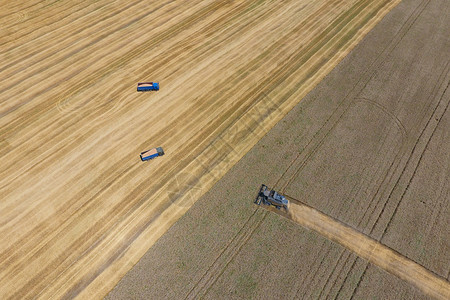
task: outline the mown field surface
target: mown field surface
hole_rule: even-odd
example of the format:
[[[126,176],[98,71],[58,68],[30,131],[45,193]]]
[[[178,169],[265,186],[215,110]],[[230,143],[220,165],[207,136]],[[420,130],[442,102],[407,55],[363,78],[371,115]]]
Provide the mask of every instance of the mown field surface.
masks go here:
[[[0,298],[97,297],[104,296],[172,224],[328,73],[399,0],[237,1],[169,1],[44,1],[9,1],[3,5],[0,14],[0,235]],[[139,152],[162,145],[166,153],[164,157],[148,163],[139,162]],[[138,81],[160,81],[160,92],[137,94],[135,85]]]
[[[142,298],[178,298],[281,299],[429,299],[433,296],[445,299],[448,292],[450,268],[449,194],[450,190],[449,155],[450,151],[449,128],[450,39],[447,32],[450,27],[450,5],[449,1],[405,0],[392,10],[333,71],[271,130],[150,249],[109,295],[108,299],[117,299],[129,295]],[[421,276],[414,276],[405,281],[398,272],[394,275],[395,260],[372,263],[366,257],[357,257],[358,244],[340,242],[332,235],[325,236],[251,204],[262,182],[304,203],[413,262],[415,267],[425,267],[442,289],[440,295],[433,294],[414,280]]]

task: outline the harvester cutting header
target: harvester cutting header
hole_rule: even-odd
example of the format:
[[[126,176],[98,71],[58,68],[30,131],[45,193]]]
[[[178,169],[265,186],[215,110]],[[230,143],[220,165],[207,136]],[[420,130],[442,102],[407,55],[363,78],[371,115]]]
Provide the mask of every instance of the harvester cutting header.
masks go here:
[[[260,205],[262,204],[275,206],[278,209],[284,208],[286,212],[288,212],[288,208],[289,202],[286,198],[278,193],[274,190],[269,189],[266,185],[262,184],[262,185],[258,194],[254,202],[255,204]]]

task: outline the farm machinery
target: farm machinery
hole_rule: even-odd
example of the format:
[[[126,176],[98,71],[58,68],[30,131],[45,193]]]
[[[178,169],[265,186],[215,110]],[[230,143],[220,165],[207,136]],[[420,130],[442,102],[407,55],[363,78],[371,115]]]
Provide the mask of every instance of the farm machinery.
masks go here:
[[[158,147],[142,152],[141,151],[140,157],[142,161],[146,161],[150,160],[159,156],[163,156],[165,154],[163,149],[161,148],[163,147]]]
[[[262,185],[256,198],[254,202],[254,203],[258,205],[265,204],[263,205],[273,206],[280,210],[282,207],[287,213],[288,209],[289,201],[283,196],[278,193],[274,190],[269,189],[266,185],[262,184]]]
[[[152,91],[158,91],[159,89],[159,83],[157,82],[140,82],[142,83],[138,83],[137,87],[137,91],[139,92]]]

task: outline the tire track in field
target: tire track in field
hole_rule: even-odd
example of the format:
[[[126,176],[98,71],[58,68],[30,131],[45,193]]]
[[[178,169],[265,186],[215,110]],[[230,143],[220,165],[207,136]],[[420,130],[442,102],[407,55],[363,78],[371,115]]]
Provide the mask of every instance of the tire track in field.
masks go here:
[[[62,127],[60,124],[59,127]]]
[[[33,1],[15,1],[19,3],[20,4],[13,6],[9,7],[10,12],[6,14],[0,16],[2,18],[12,15],[13,15],[19,11],[21,10],[28,9],[39,4],[40,2],[41,1],[37,0],[35,2],[35,4],[25,4]],[[2,12],[8,11],[8,9],[4,7]],[[21,7],[21,6],[23,5],[27,5],[29,6]],[[10,2],[9,2],[7,3],[12,3]]]
[[[118,39],[116,43],[118,43],[121,41],[119,40]],[[70,56],[71,55],[67,56],[66,54],[66,58],[69,58]],[[78,52],[76,49],[75,52],[72,53],[76,53]],[[56,84],[52,85],[55,87],[59,85],[54,85]],[[70,92],[69,95],[74,93],[72,92]],[[58,70],[63,70],[63,68],[61,68]],[[99,50],[98,48],[97,51]],[[123,28],[123,25],[122,26]],[[97,39],[98,41],[98,38]],[[73,77],[73,74],[72,75]],[[47,89],[48,91],[48,88]]]
[[[331,290],[338,278],[340,273],[344,267],[351,255],[345,249],[340,252],[340,253],[335,265],[333,267],[328,275],[326,280],[321,290],[320,291],[318,298],[321,299],[325,298],[326,299],[331,291]],[[332,278],[334,274],[335,278],[332,282]],[[341,268],[337,269],[339,265],[342,265]],[[336,269],[337,271],[336,275],[335,275]],[[329,286],[329,285],[331,281],[331,286]],[[344,261],[343,257],[345,257]]]
[[[291,180],[293,180],[305,165],[305,163],[320,147],[324,142],[326,138],[339,121],[346,109],[344,108],[346,101],[340,103],[329,119],[315,135],[302,152],[300,152],[291,165],[292,167],[286,170],[284,177],[288,176],[287,182],[286,180],[281,191],[285,192],[286,187],[288,186]],[[367,69],[379,69],[372,66],[379,66],[384,63],[384,60],[400,42],[415,22],[421,13],[425,8],[427,0],[421,2],[421,3],[401,28],[392,41],[380,54]],[[344,99],[347,99],[347,102],[351,100],[364,89],[366,85],[375,74],[375,72],[367,73],[362,77]],[[335,124],[330,127],[326,126],[330,124]],[[344,282],[349,274],[347,272]],[[319,135],[324,133],[326,134],[321,137]],[[288,174],[295,170],[294,174]],[[337,297],[339,295],[340,289],[336,296]],[[300,161],[300,167],[297,166]]]

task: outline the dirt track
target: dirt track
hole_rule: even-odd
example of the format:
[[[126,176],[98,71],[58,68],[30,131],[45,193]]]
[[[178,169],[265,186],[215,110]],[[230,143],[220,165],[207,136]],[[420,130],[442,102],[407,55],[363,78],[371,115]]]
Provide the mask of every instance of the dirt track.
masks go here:
[[[155,2],[151,1],[103,1],[90,2],[30,1],[9,1],[0,14],[0,147],[0,233],[2,237],[0,244],[0,293],[1,297],[102,297],[121,278],[172,224],[348,53],[357,43],[398,1],[332,1],[284,1],[283,5],[258,1],[191,1],[188,6],[178,1]],[[139,161],[139,152],[162,145],[167,153],[165,157],[146,164]],[[140,94],[135,92],[137,81],[161,81],[161,92]],[[186,184],[193,192],[187,193]]]
[[[296,222],[305,227],[316,231],[329,239],[342,245],[356,254],[360,257],[372,263],[386,271],[404,280],[420,289],[426,294],[436,299],[450,299],[450,283],[444,279],[434,274],[422,266],[412,261],[406,257],[371,238],[364,235],[352,228],[344,225],[320,212],[299,202],[294,199],[290,198],[290,206],[288,214],[281,212],[280,214]]]

